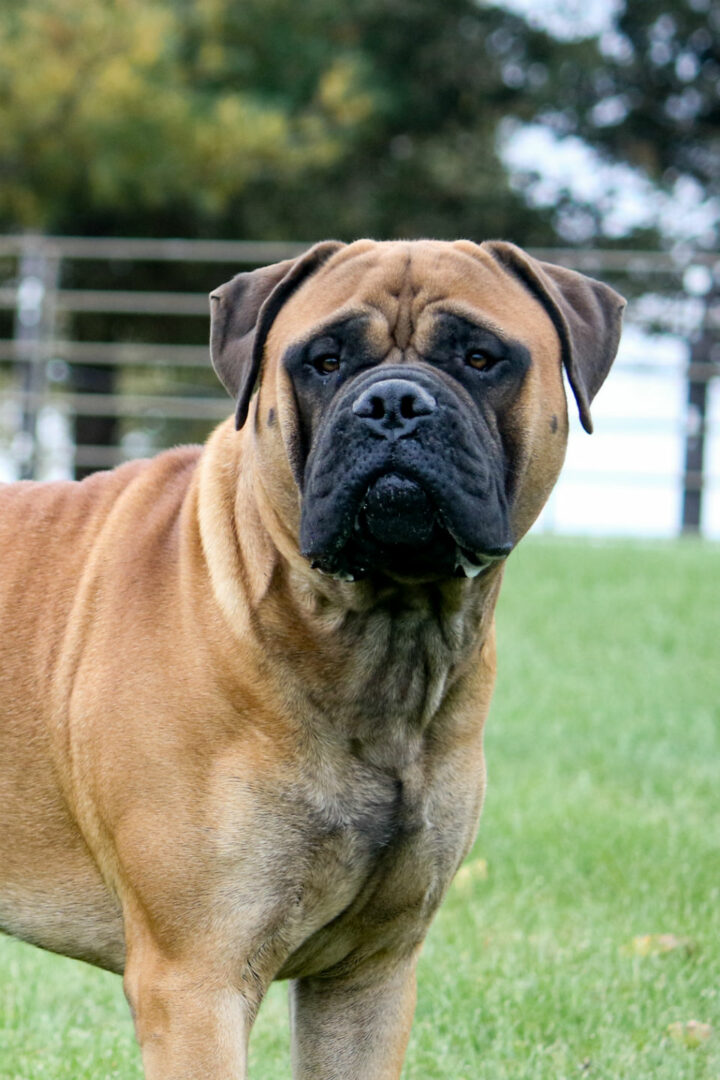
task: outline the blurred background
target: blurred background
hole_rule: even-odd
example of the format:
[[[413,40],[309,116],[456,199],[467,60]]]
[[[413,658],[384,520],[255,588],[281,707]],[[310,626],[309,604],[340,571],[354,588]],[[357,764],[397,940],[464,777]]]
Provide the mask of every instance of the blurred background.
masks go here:
[[[574,416],[566,470],[535,530],[581,537],[538,536],[515,553],[498,614],[500,676],[487,737],[490,785],[480,837],[436,921],[421,961],[419,1005],[404,1076],[409,1080],[557,1080],[562,1077],[704,1080],[720,1079],[719,614],[718,545],[689,539],[648,543],[636,537],[720,536],[720,6],[716,0],[175,0],[0,0],[0,479],[77,477],[179,442],[199,441],[233,408],[209,366],[207,293],[234,273],[291,255],[321,238],[503,238],[616,285],[630,300],[621,353],[593,408],[595,435],[583,434]],[[140,1080],[139,1057],[118,979],[5,938],[0,941],[0,1080]],[[289,1076],[287,1005],[277,985],[262,1007],[251,1045],[251,1075]],[[611,534],[633,538],[605,543],[586,538]]]
[[[709,0],[509,0],[500,5],[467,0],[156,0],[4,0],[0,12],[0,479],[77,477],[179,442],[200,441],[231,409],[208,360],[208,291],[237,272],[296,253],[319,238],[500,237],[615,284],[631,301],[620,358],[594,408],[596,434],[590,439],[574,425],[565,474],[537,528],[556,532],[672,536],[685,531],[720,537],[720,136],[720,9]]]

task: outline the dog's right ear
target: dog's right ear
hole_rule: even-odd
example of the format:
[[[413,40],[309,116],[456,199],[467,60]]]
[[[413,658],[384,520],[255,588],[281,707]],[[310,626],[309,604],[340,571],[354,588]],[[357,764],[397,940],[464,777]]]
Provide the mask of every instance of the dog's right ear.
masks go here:
[[[335,241],[326,241],[315,245],[302,256],[238,275],[211,293],[211,358],[215,371],[228,392],[237,401],[236,426],[239,430],[246,420],[250,402],[261,368],[265,340],[275,317],[291,293],[343,245]]]

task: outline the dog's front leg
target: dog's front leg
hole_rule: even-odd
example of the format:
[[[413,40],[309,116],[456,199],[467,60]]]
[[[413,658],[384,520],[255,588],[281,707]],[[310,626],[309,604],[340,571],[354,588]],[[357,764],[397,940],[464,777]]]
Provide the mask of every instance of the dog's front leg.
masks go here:
[[[129,958],[123,985],[134,1017],[136,1034],[140,1044],[146,1080],[245,1080],[247,1073],[247,1049],[250,1030],[262,996],[262,989],[251,981],[234,980],[204,956],[168,959],[144,948],[141,955]]]
[[[407,1046],[416,1000],[416,953],[401,959],[388,958],[361,966],[350,974],[300,979],[291,984],[291,1007],[293,1074],[295,1080],[398,1080]]]

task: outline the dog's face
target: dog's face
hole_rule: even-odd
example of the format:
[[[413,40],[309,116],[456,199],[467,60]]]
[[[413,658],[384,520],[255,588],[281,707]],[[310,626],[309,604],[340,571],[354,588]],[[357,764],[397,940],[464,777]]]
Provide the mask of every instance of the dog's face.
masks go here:
[[[352,245],[322,244],[300,259],[237,278],[217,294],[213,314],[213,359],[226,386],[238,397],[238,424],[244,423],[253,386],[262,367],[261,389],[253,416],[265,486],[296,533],[300,550],[314,568],[344,579],[383,575],[404,581],[477,576],[508,553],[538,514],[561,468],[568,433],[562,376],[564,362],[587,427],[589,402],[607,372],[617,347],[622,300],[609,288],[569,271],[539,263],[509,244],[362,241]],[[287,498],[288,489],[300,493],[299,517]]]

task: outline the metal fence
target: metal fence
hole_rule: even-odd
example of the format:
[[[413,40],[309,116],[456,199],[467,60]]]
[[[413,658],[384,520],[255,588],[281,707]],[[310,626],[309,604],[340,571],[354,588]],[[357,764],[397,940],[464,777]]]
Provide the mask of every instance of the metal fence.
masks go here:
[[[202,440],[215,423],[229,414],[231,406],[210,369],[208,354],[208,292],[235,272],[296,255],[309,245],[208,241],[14,236],[0,238],[0,477],[43,478],[85,474],[178,442]],[[720,254],[686,251],[673,253],[557,249],[532,252],[537,256],[603,278],[629,297],[626,336],[611,384],[627,387],[623,401],[601,392],[594,448],[575,451],[572,435],[565,492],[584,489],[595,503],[620,483],[627,494],[663,488],[672,504],[672,527],[667,512],[660,532],[701,530],[720,535],[720,403],[716,376],[720,370]],[[582,516],[575,522],[558,508],[573,501],[561,493],[544,518],[545,527],[583,531]],[[654,439],[662,447],[649,463],[646,454],[621,450],[626,439],[641,439],[645,452]],[[663,395],[675,404],[658,408]]]

